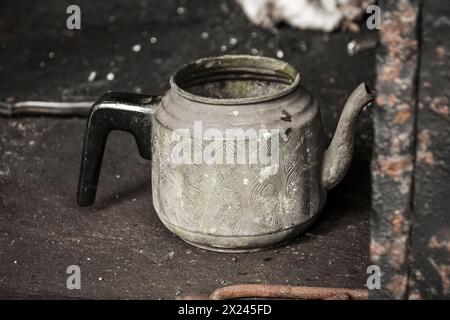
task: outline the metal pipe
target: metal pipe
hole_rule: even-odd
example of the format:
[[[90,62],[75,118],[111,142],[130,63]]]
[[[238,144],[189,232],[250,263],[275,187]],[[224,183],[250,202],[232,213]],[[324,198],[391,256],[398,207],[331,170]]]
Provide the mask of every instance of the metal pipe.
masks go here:
[[[67,102],[39,101],[20,101],[14,103],[0,102],[0,117],[32,116],[63,116],[86,117],[95,101]]]

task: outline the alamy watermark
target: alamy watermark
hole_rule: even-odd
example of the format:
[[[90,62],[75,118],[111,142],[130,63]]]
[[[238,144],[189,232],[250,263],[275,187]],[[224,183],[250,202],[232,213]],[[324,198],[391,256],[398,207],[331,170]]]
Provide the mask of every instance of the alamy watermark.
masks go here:
[[[367,18],[366,25],[368,29],[372,30],[381,28],[381,10],[379,6],[377,5],[371,5],[367,7],[366,12],[366,13],[371,15]]]
[[[67,7],[66,12],[66,13],[70,15],[67,17],[66,23],[66,27],[70,30],[77,30],[81,29],[81,10],[79,6],[77,5],[71,5]]]
[[[81,271],[79,266],[77,265],[70,265],[69,267],[68,265],[66,272],[69,276],[66,281],[66,285],[67,289],[71,290],[76,289],[81,289]]]
[[[379,266],[375,265],[371,265],[367,267],[366,273],[371,275],[367,278],[366,285],[369,290],[377,289],[381,289],[381,270]]]
[[[257,129],[249,128],[245,130],[241,128],[230,128],[224,129],[210,128],[204,129],[201,121],[194,121],[193,130],[186,128],[180,128],[173,131],[171,135],[172,142],[176,141],[171,151],[169,162],[175,164],[255,164],[268,165],[274,168],[278,168],[279,158],[280,129],[275,128],[271,129],[263,128]]]

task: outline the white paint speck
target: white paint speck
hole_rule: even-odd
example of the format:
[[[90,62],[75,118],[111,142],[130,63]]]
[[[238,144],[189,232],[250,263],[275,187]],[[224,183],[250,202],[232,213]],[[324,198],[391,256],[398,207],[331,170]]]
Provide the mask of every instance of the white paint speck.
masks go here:
[[[276,57],[281,59],[282,58],[284,57],[284,52],[280,49],[279,48],[276,52]]]
[[[243,180],[243,184],[246,185],[248,185],[249,181],[247,178],[244,178]]]
[[[229,44],[233,46],[237,44],[238,40],[237,42],[237,38],[233,37],[232,36],[229,40]]]
[[[98,280],[101,281],[104,279],[101,277],[99,277]]]
[[[157,37],[153,36],[150,38],[150,43],[152,44],[156,44],[158,40]]]
[[[236,110],[231,113],[235,116],[238,116],[239,112]]]
[[[209,36],[208,32],[202,32],[201,37],[203,39],[208,39]]]
[[[132,47],[133,52],[137,52],[136,53],[141,51],[142,46],[140,44],[136,44],[132,46]]]
[[[95,80],[97,73],[95,71],[91,71],[91,72],[88,77],[88,81],[91,82]]]
[[[115,76],[115,74],[111,72],[107,74],[106,79],[110,81],[114,80]]]
[[[274,164],[272,165],[266,166],[265,168],[261,169],[259,174],[260,176],[260,181],[264,181],[266,179],[270,176],[277,174],[278,170],[278,165]]]
[[[177,13],[180,14],[180,15],[185,13],[186,9],[183,7],[181,6],[177,8]]]
[[[15,260],[14,263],[15,264],[17,264],[19,262]]]

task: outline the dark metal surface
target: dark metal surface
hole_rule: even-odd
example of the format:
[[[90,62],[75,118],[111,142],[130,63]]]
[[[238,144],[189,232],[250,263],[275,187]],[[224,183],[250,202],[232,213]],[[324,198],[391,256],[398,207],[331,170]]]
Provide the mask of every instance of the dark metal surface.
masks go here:
[[[193,292],[210,292],[221,286],[243,283],[257,283],[363,288],[367,278],[370,201],[370,176],[369,165],[372,142],[370,113],[364,110],[357,128],[355,153],[351,169],[342,183],[330,192],[321,218],[309,232],[289,245],[271,250],[243,255],[212,253],[185,244],[162,226],[151,206],[150,171],[149,161],[140,158],[133,137],[113,131],[106,147],[96,204],[88,208],[78,208],[75,196],[86,119],[26,118],[0,119],[0,297],[169,298]],[[374,51],[368,50],[352,57],[347,54],[347,43],[354,38],[354,34],[337,32],[329,35],[283,28],[276,33],[251,27],[233,1],[77,1],[82,10],[82,30],[70,32],[65,28],[66,10],[71,1],[34,1],[2,0],[0,6],[0,100],[29,100],[76,101],[95,100],[107,90],[160,94],[167,88],[170,73],[183,64],[200,57],[223,54],[223,45],[227,46],[226,53],[251,53],[255,50],[269,56],[275,56],[278,49],[283,51],[284,59],[298,68],[304,82],[321,103],[325,130],[330,139],[347,94],[362,80],[374,78]],[[80,265],[82,290],[68,290],[66,268],[72,264]],[[143,46],[139,53],[130,49],[137,43]],[[109,71],[115,74],[114,81],[105,80]],[[98,76],[92,82],[87,79],[93,70]],[[237,37],[237,45],[230,45],[230,37]],[[176,13],[179,6],[185,9],[183,14]],[[150,37],[157,37],[157,43],[150,43]],[[370,37],[377,35],[362,28]]]

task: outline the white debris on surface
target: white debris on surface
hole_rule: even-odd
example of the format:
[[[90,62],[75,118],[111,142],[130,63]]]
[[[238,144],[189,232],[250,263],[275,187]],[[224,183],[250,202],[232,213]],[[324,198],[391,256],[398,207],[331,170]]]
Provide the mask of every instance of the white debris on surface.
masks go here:
[[[284,57],[284,52],[280,49],[279,48],[276,52],[276,57],[280,59]]]
[[[150,39],[150,43],[152,44],[156,44],[158,39],[157,38],[157,37],[152,36]]]
[[[233,46],[237,44],[238,40],[237,42],[237,38],[233,37],[232,36],[229,40],[229,44]]]
[[[97,73],[94,71],[93,71],[89,74],[88,79],[88,81],[91,82],[95,80]]]
[[[273,165],[269,165],[261,169],[259,175],[260,176],[259,181],[262,182],[268,178],[270,176],[276,175],[278,171],[278,165],[276,164],[271,164]]]
[[[140,44],[136,44],[132,46],[132,51],[138,53],[136,52],[140,52],[142,47]]]
[[[108,73],[106,77],[107,79],[107,80],[111,81],[114,80],[115,76],[115,74],[111,72],[109,73]]]
[[[338,28],[345,21],[353,21],[361,17],[364,13],[366,8],[375,2],[375,0],[235,0],[240,4],[248,18],[255,24],[268,28],[272,28],[278,23],[283,21],[297,28],[323,31],[330,32]]]

